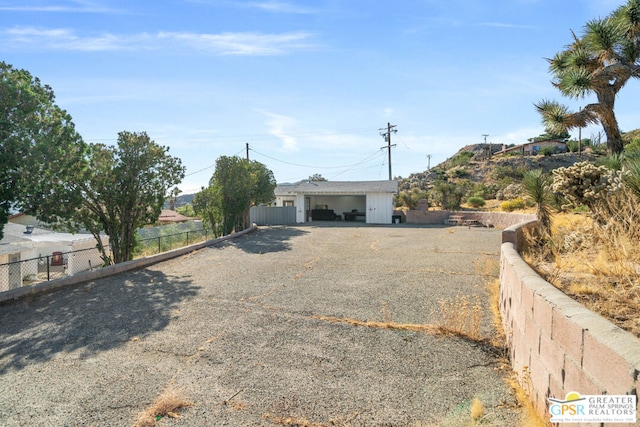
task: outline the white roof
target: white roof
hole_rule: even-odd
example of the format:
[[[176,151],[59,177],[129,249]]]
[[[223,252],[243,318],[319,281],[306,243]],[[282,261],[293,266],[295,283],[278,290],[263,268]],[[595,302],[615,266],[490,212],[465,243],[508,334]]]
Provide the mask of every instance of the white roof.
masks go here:
[[[320,194],[343,195],[364,195],[368,193],[396,193],[398,188],[398,184],[396,180],[386,181],[303,181],[293,184],[282,184],[277,186],[275,190],[275,196],[281,196],[303,194]]]
[[[0,242],[0,254],[13,253],[20,252],[28,249],[34,245],[40,243],[49,243],[70,244],[95,238],[90,234],[82,234],[60,233],[36,228],[29,234],[25,233],[26,229],[26,225],[17,224],[9,222],[3,227],[3,238]]]

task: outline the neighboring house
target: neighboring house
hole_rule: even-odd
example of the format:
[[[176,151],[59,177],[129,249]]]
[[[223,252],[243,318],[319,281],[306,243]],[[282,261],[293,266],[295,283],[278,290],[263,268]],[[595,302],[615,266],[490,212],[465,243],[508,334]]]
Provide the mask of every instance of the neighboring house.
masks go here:
[[[559,153],[566,152],[567,148],[565,141],[556,139],[540,140],[536,138],[530,138],[527,143],[511,147],[503,146],[502,150],[495,153],[495,155],[506,154],[510,153],[514,154],[533,155],[537,155],[543,147],[555,147],[555,152]]]
[[[11,215],[8,220],[8,221],[15,224],[20,224],[26,226],[28,225],[36,227],[40,229],[49,230],[51,229],[46,223],[39,221],[35,216],[29,215],[21,212]]]
[[[393,197],[398,191],[398,181],[312,181],[308,180],[293,184],[283,184],[276,187],[275,191],[277,207],[293,206],[296,210],[296,223],[304,223],[319,220],[362,220],[370,224],[391,224],[393,219]]]
[[[162,209],[161,213],[158,220],[159,224],[164,224],[179,223],[186,222],[192,220],[192,218],[187,217],[175,211],[168,209]]]
[[[6,290],[22,286],[24,281],[36,281],[42,270],[47,271],[47,260],[49,260],[49,268],[54,267],[64,275],[71,275],[100,266],[103,262],[97,249],[95,238],[89,234],[81,234],[59,233],[35,227],[29,224],[25,225],[10,222],[5,225],[3,230],[4,236],[0,243],[0,291]],[[108,244],[108,237],[104,235],[103,239],[104,245]]]

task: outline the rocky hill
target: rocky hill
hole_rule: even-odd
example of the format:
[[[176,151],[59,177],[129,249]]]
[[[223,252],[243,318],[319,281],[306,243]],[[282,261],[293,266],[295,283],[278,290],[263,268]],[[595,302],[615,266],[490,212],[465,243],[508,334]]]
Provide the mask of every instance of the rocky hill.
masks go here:
[[[583,151],[580,156],[576,153],[563,153],[546,156],[542,155],[531,156],[513,155],[509,156],[493,154],[489,156],[484,144],[476,144],[466,146],[461,149],[453,156],[427,171],[415,173],[406,178],[399,180],[399,191],[418,189],[425,192],[430,189],[438,178],[454,181],[466,180],[474,184],[484,184],[485,186],[502,187],[509,181],[517,180],[523,171],[542,168],[545,172],[561,167],[566,167],[580,161],[588,160],[592,161],[603,155]]]

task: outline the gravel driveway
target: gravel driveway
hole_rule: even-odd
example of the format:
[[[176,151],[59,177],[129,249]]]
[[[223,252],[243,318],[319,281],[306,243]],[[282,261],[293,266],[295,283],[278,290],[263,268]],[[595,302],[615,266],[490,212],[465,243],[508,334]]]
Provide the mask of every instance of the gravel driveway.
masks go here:
[[[262,228],[250,234],[152,267],[0,306],[0,426],[128,426],[164,389],[179,389],[193,405],[182,410],[180,418],[162,418],[158,426],[247,426],[302,425],[395,426],[470,425],[469,406],[475,395],[485,404],[484,425],[520,425],[513,395],[498,370],[499,358],[491,345],[457,337],[357,325],[356,321],[389,321],[414,324],[437,323],[440,300],[453,300],[458,294],[487,296],[475,264],[480,258],[498,258],[500,239],[499,230],[458,227],[362,226],[339,224]],[[492,335],[490,314],[485,304],[483,336]]]

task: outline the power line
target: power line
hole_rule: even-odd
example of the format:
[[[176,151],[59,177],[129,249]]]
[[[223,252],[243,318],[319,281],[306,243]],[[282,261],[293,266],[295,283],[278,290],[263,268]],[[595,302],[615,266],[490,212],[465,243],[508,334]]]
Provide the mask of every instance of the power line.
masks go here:
[[[340,175],[353,170],[358,166],[366,162],[367,162],[375,156],[380,156],[381,152],[379,151],[375,153],[374,153],[361,161],[344,170],[337,174],[332,177],[333,178],[334,178]],[[378,167],[374,165],[370,167]],[[384,164],[384,163],[385,162],[381,163]]]
[[[257,151],[251,147],[250,149],[251,151],[262,156],[278,162],[294,166],[309,168],[318,169],[337,169],[350,168],[358,165],[362,163],[372,157],[378,154],[380,152],[376,152],[370,155],[366,158],[364,160],[360,161],[353,165],[328,166],[307,165],[303,164],[299,164],[282,160],[265,154]]]
[[[172,140],[202,140],[206,141],[217,140],[222,140],[226,141],[233,140],[257,141],[275,139],[279,139],[279,137],[269,132],[264,134],[227,135],[205,136],[195,136],[157,137],[151,138],[155,141]],[[288,132],[287,135],[294,137],[317,136],[324,136],[345,135],[353,133],[361,133],[370,132],[372,128],[352,128],[333,131],[326,131],[316,130],[296,132]],[[118,138],[84,138],[89,142],[116,142]],[[147,131],[148,134],[152,134],[154,131]]]
[[[185,175],[185,177],[191,176],[198,173],[202,172],[209,169],[213,167],[215,167],[215,163],[211,165],[199,170]],[[233,155],[234,157],[239,155],[242,151],[242,150]]]

